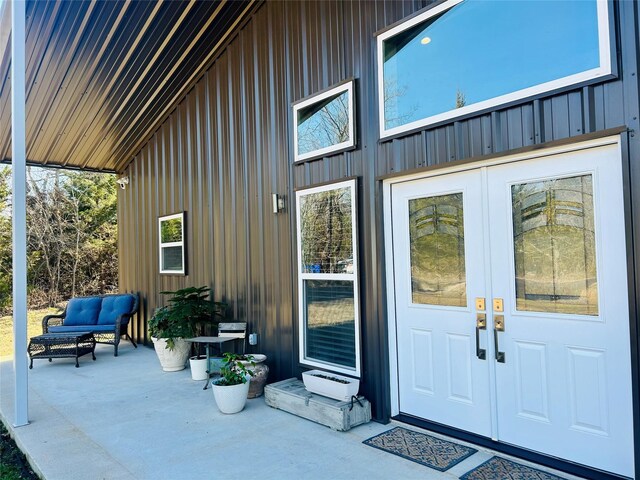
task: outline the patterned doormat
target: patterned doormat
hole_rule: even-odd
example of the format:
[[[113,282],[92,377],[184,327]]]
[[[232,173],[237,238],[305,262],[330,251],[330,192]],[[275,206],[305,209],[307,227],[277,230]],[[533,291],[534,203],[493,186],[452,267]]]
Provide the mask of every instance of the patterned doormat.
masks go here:
[[[499,457],[494,456],[487,461],[460,477],[461,480],[492,480],[499,479],[522,480],[563,480],[561,477]]]
[[[475,449],[437,438],[432,436],[402,428],[397,427],[366,440],[362,443],[396,455],[440,471],[444,471],[454,466],[475,453]]]

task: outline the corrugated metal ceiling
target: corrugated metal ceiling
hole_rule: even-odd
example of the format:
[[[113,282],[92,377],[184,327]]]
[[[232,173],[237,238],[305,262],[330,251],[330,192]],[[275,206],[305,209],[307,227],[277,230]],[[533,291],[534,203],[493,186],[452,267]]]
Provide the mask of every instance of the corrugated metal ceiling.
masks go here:
[[[190,88],[215,56],[234,28],[255,5],[249,1],[128,1],[79,1],[37,0],[27,2],[26,88],[27,92],[27,161],[32,164],[109,171],[121,171]],[[11,160],[10,63],[9,7],[6,1],[2,10],[0,42],[0,161]]]

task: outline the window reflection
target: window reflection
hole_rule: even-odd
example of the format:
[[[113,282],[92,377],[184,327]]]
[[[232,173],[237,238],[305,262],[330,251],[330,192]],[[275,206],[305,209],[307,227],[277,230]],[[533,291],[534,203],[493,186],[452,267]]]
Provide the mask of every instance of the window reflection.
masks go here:
[[[298,156],[349,141],[349,91],[342,92],[298,111]]]
[[[409,220],[412,302],[422,304],[456,306],[466,306],[466,288],[464,236],[463,201],[462,193],[409,200]]]
[[[301,241],[302,253],[302,268],[304,273],[353,273],[352,215],[351,188],[345,187],[302,196],[300,202]]]
[[[468,0],[384,41],[383,50],[384,127],[389,129],[456,109],[596,68],[600,66],[597,7],[595,0],[571,1],[516,1]]]
[[[178,242],[182,241],[182,218],[174,218],[176,219],[164,220],[161,221],[161,243],[165,243]]]
[[[356,364],[355,341],[355,324],[354,283],[350,281],[320,280],[304,280],[306,314],[306,357],[325,362],[354,368]]]
[[[512,191],[516,281],[516,305],[518,310],[590,315],[598,315],[598,301],[593,204],[593,190],[591,174],[575,177],[534,182],[512,186]]]

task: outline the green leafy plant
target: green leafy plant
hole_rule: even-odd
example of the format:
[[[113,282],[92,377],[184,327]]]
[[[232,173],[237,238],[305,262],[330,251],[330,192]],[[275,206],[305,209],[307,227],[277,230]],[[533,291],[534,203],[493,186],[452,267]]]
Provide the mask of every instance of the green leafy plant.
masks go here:
[[[150,333],[153,337],[166,339],[169,350],[175,349],[175,338],[189,338],[197,335],[199,330],[208,325],[216,326],[223,319],[227,305],[222,302],[216,302],[210,299],[211,293],[211,288],[204,287],[189,287],[175,291],[165,291],[160,293],[164,295],[171,295],[168,301],[168,305],[158,309],[149,322]]]
[[[232,386],[246,383],[248,379],[247,376],[254,375],[254,371],[247,368],[247,364],[252,367],[256,365],[251,355],[240,355],[228,352],[223,354],[224,363],[220,370],[221,378],[214,382],[215,385],[222,386]]]

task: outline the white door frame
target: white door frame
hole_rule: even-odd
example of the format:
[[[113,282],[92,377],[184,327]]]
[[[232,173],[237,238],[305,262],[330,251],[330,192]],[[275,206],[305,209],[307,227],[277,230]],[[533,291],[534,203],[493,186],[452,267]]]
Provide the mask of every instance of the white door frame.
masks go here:
[[[398,360],[396,322],[396,306],[395,295],[392,223],[391,192],[393,185],[413,180],[455,173],[463,171],[521,161],[543,158],[549,156],[589,149],[609,145],[617,145],[619,159],[622,159],[620,135],[616,135],[587,141],[554,147],[518,154],[503,156],[467,164],[435,169],[436,170],[424,172],[383,180],[383,201],[385,264],[386,271],[385,278],[387,297],[387,320],[388,338],[390,382],[391,415],[395,416],[400,414],[399,399]]]

